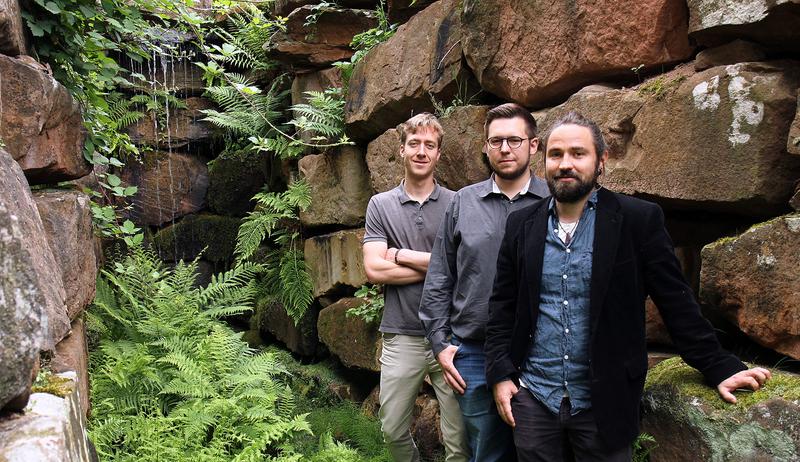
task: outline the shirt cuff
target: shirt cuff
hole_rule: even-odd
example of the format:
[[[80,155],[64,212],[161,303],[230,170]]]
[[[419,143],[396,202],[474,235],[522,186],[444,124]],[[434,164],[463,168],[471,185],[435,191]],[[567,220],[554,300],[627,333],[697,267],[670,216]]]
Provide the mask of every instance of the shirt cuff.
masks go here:
[[[443,330],[439,330],[431,334],[430,338],[429,338],[434,355],[434,357],[437,357],[439,353],[445,349],[446,347],[450,346],[450,342],[448,340],[449,334]]]

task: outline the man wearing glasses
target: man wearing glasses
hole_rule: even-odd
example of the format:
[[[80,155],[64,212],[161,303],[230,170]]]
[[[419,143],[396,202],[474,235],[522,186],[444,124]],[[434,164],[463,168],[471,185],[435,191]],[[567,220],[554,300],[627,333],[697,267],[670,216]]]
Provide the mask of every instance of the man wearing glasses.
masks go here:
[[[485,357],[483,347],[489,300],[496,269],[496,261],[508,214],[549,195],[546,183],[530,173],[530,160],[537,150],[536,122],[530,112],[517,104],[507,103],[496,107],[487,112],[485,124],[486,152],[493,174],[488,180],[463,188],[457,192],[447,211],[434,243],[420,305],[419,314],[434,353],[443,371],[445,380],[456,393],[467,430],[473,461],[487,462],[516,460],[511,428],[502,421],[494,404],[492,393],[485,381]]]

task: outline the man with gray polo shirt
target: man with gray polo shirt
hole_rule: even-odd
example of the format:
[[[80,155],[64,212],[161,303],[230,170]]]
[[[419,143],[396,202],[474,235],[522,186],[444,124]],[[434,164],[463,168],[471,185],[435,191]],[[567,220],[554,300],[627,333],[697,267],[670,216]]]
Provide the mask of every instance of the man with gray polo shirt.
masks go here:
[[[436,236],[419,311],[420,317],[447,382],[456,392],[467,430],[473,462],[515,461],[515,451],[511,428],[500,418],[485,379],[485,358],[483,346],[488,308],[496,266],[496,261],[508,214],[549,195],[546,183],[530,172],[530,158],[537,151],[536,122],[528,110],[514,103],[507,103],[487,111],[485,126],[486,153],[493,172],[492,178],[459,190],[447,211],[443,225]]]
[[[441,429],[448,462],[465,462],[469,456],[462,418],[455,396],[444,380],[441,368],[434,357],[419,319],[418,308],[434,238],[454,193],[434,182],[433,173],[439,157],[443,130],[433,114],[423,113],[413,117],[398,127],[401,140],[400,154],[406,171],[403,182],[392,190],[373,196],[368,204],[363,249],[365,270],[370,282],[384,284],[385,305],[380,330],[383,334],[380,387],[380,417],[382,431],[393,460],[400,462],[419,461],[420,455],[409,431],[414,404],[424,378],[428,375],[436,393],[441,413]]]

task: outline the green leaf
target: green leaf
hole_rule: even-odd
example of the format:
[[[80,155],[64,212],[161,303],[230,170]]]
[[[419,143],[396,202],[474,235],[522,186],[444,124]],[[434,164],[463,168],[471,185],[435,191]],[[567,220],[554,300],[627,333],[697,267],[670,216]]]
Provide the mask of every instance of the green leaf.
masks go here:
[[[57,15],[61,13],[61,9],[56,3],[52,1],[49,1],[44,4],[44,8],[51,12],[52,13]]]
[[[122,183],[119,177],[115,175],[111,174],[109,174],[106,179],[109,185],[113,187],[118,186]]]

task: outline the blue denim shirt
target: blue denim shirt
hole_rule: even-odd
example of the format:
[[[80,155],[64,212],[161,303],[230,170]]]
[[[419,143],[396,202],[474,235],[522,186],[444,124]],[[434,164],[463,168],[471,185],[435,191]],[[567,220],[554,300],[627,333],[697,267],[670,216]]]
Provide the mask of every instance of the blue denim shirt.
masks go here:
[[[597,194],[593,192],[582,214],[569,247],[558,237],[558,220],[553,198],[549,200],[549,229],[546,237],[540,290],[539,313],[535,332],[529,354],[521,368],[521,383],[554,414],[558,414],[562,398],[569,395],[572,415],[590,408],[589,342],[590,338],[590,288]]]

